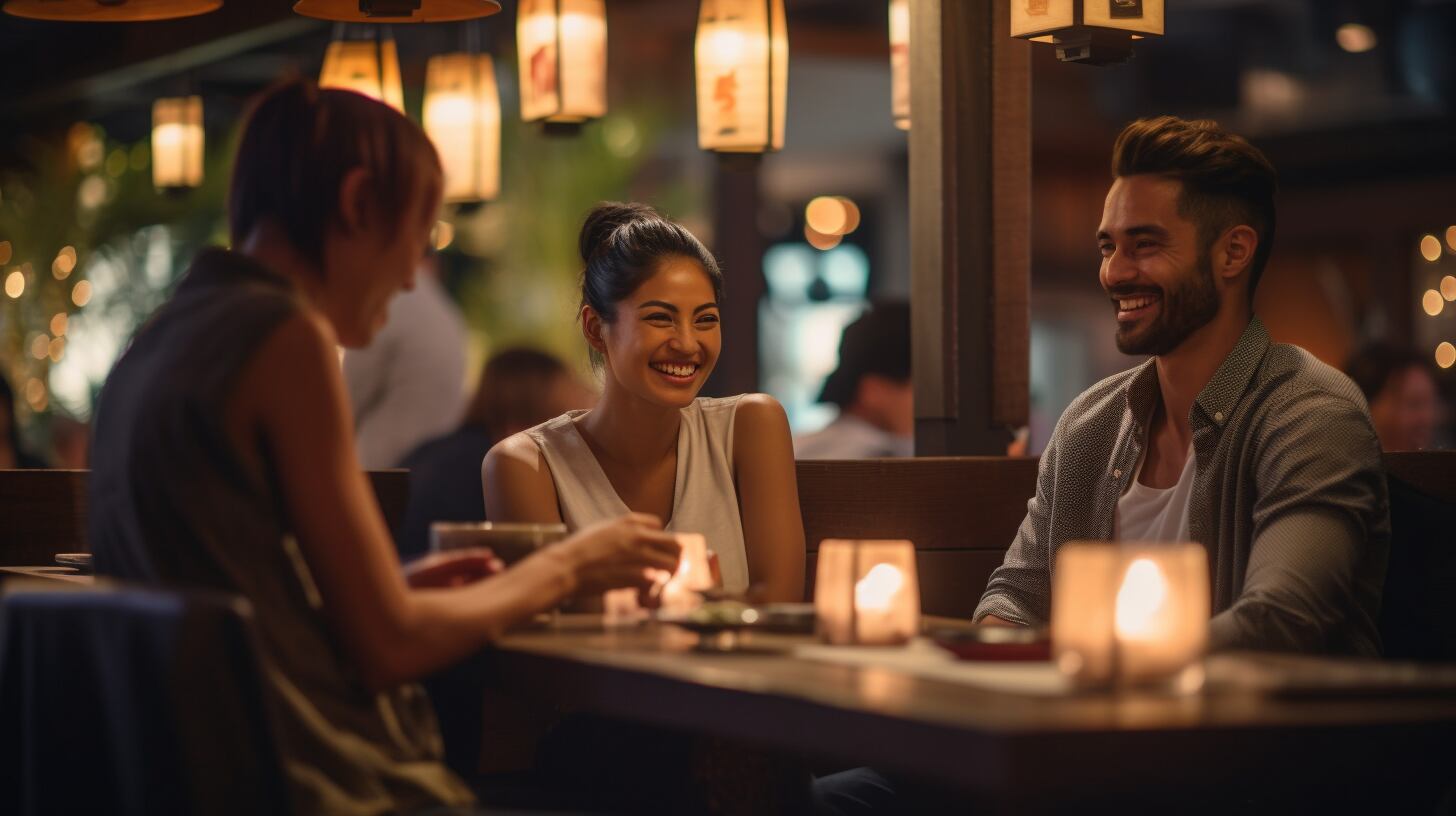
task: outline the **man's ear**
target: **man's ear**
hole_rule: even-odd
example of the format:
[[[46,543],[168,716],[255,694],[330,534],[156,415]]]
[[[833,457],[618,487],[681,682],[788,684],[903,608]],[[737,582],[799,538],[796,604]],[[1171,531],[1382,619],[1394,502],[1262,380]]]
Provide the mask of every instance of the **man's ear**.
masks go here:
[[[584,338],[594,351],[605,356],[606,352],[606,344],[603,335],[605,324],[600,315],[589,305],[582,305],[579,316]]]
[[[1221,251],[1214,256],[1214,273],[1219,277],[1230,282],[1241,274],[1245,274],[1251,270],[1259,239],[1258,233],[1250,226],[1240,224],[1227,230],[1219,242]]]
[[[368,221],[377,205],[368,199],[371,179],[369,171],[362,167],[354,167],[347,171],[341,181],[339,189],[338,214],[339,223],[350,235],[366,231],[369,227]]]

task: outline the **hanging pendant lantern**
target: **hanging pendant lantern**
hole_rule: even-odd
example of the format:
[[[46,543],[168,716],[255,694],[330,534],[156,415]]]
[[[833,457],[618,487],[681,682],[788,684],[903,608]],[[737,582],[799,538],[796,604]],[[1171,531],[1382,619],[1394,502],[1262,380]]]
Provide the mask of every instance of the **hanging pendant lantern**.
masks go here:
[[[198,187],[203,182],[204,130],[202,120],[202,98],[195,96],[157,99],[153,105],[152,155],[151,159],[154,185],[158,190],[178,190]]]
[[[14,16],[34,19],[77,22],[143,22],[188,17],[215,11],[222,6],[222,0],[7,0],[3,5],[4,11]]]
[[[427,64],[423,123],[440,156],[444,171],[444,197],[447,202],[472,202],[494,199],[499,193],[501,121],[500,101],[492,58],[488,55],[461,52],[432,57]]]
[[[783,0],[702,0],[696,39],[697,97],[700,148],[717,151],[758,153],[783,148],[786,107],[788,48]]]
[[[1094,65],[1121,64],[1132,56],[1132,41],[1148,36],[1161,36],[1164,32],[1164,0],[1011,0],[1010,33],[1014,37],[1055,44],[1058,59],[1065,62],[1079,62]]]
[[[522,119],[527,122],[578,123],[604,116],[607,110],[606,89],[606,22],[604,0],[521,0],[518,13],[517,42]]]
[[[892,114],[895,126],[903,130],[910,130],[911,87],[910,82],[910,23],[909,0],[890,0],[889,11],[889,28],[892,83]]]
[[[294,13],[314,18],[342,22],[405,23],[461,21],[489,16],[501,11],[499,0],[298,0],[293,7]]]
[[[353,91],[383,102],[403,113],[403,95],[397,51],[392,32],[388,26],[350,26],[340,23],[326,52],[319,82],[320,88],[333,88]]]

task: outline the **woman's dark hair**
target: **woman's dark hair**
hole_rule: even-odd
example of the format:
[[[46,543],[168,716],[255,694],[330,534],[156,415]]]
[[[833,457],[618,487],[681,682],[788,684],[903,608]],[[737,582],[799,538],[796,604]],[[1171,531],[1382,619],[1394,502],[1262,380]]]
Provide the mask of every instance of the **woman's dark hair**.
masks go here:
[[[1251,299],[1273,247],[1276,220],[1275,216],[1276,170],[1262,152],[1243,138],[1226,131],[1212,120],[1184,120],[1169,115],[1131,122],[1116,139],[1112,157],[1112,175],[1116,177],[1150,174],[1175,179],[1183,183],[1177,207],[1181,216],[1195,222],[1204,250],[1228,228],[1242,224],[1252,227],[1259,237],[1249,274],[1249,295]]]
[[[257,99],[246,122],[235,160],[228,205],[231,240],[236,247],[262,222],[275,221],[296,249],[312,262],[322,263],[324,233],[338,218],[340,185],[348,172],[360,166],[368,171],[374,199],[382,210],[375,217],[394,209],[397,225],[421,202],[438,199],[443,182],[440,162],[433,144],[419,127],[389,106],[348,90],[321,89],[304,79],[291,79],[272,87]]]
[[[685,228],[661,215],[651,207],[640,203],[604,202],[591,209],[580,231],[579,248],[584,265],[581,304],[591,306],[607,324],[616,321],[616,303],[628,296],[656,272],[658,263],[666,258],[676,256],[694,260],[703,268],[711,283],[716,301],[721,303],[723,296],[722,274],[715,259],[702,243]]]
[[[1426,372],[1434,383],[1437,379],[1436,371],[1427,357],[1411,349],[1399,347],[1382,342],[1376,342],[1364,346],[1355,351],[1345,363],[1344,371],[1362,391],[1368,403],[1374,402],[1379,394],[1385,389],[1395,375],[1413,368]]]

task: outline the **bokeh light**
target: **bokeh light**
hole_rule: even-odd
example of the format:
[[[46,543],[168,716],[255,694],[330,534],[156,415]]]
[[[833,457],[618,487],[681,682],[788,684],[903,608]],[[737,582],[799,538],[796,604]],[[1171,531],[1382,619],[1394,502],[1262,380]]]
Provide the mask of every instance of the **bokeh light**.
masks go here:
[[[1444,301],[1440,292],[1432,289],[1425,292],[1422,299],[1422,307],[1427,314],[1434,317],[1441,313],[1444,307]]]
[[[841,235],[829,235],[818,232],[811,225],[806,225],[804,231],[805,238],[808,243],[815,248],[821,250],[828,250],[833,248],[839,244],[842,240]]]
[[[1447,275],[1442,278],[1439,285],[1439,290],[1443,298],[1448,301],[1456,301],[1456,276]]]
[[[5,280],[5,291],[7,295],[13,299],[18,299],[24,293],[25,287],[25,277],[19,269],[11,271]]]
[[[1374,49],[1378,43],[1378,39],[1374,31],[1367,26],[1355,23],[1347,23],[1339,27],[1336,32],[1336,40],[1340,47],[1347,52],[1354,53],[1363,53]]]
[[[10,262],[12,255],[12,247],[10,241],[0,241],[0,266]]]
[[[1438,366],[1444,369],[1450,368],[1454,364],[1456,364],[1456,347],[1449,342],[1442,342],[1437,347],[1435,351],[1435,360]]]
[[[51,334],[57,337],[65,335],[68,327],[68,315],[62,311],[53,316],[50,322],[50,330]]]
[[[76,283],[72,291],[72,301],[78,307],[83,307],[90,301],[92,294],[92,287],[89,281],[83,280]]]
[[[1432,262],[1438,261],[1442,253],[1441,241],[1433,235],[1428,234],[1422,237],[1420,244],[1420,251],[1422,255],[1427,261]]]

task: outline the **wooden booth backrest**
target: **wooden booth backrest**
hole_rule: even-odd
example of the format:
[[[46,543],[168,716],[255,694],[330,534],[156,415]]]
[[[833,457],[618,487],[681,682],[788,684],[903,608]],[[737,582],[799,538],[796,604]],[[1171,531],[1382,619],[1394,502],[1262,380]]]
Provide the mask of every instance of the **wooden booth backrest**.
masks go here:
[[[849,461],[799,461],[798,484],[808,552],[806,584],[811,599],[819,542],[827,538],[907,539],[915,543],[923,612],[933,615],[970,617],[993,569],[1000,564],[1026,512],[1027,501],[1034,495],[1037,463],[1035,458],[978,457],[925,458]]]
[[[64,552],[90,552],[86,538],[88,470],[0,470],[0,566],[37,566],[54,564],[54,554]],[[390,528],[396,530],[404,514],[408,499],[409,471],[394,469],[368,472],[370,481]]]
[[[1035,493],[1036,458],[968,457],[798,462],[798,483],[808,551],[806,582],[811,598],[819,542],[827,538],[895,538],[912,540],[917,550],[923,609],[928,614],[964,617],[971,615],[992,570],[999,565],[1025,513],[1027,500]],[[1435,608],[1456,612],[1456,537],[1450,534],[1456,498],[1456,451],[1387,454],[1384,460],[1394,488],[1399,481],[1433,500],[1419,505],[1419,514],[1405,509],[1411,502],[1394,502],[1392,562],[1387,591],[1388,613],[1397,613],[1396,599],[1412,598],[1411,618],[1429,617]],[[0,566],[52,564],[56,552],[86,552],[86,471],[34,470],[0,470]],[[408,500],[407,470],[371,471],[370,479],[391,529],[397,528]],[[1456,631],[1444,636],[1456,643]]]

